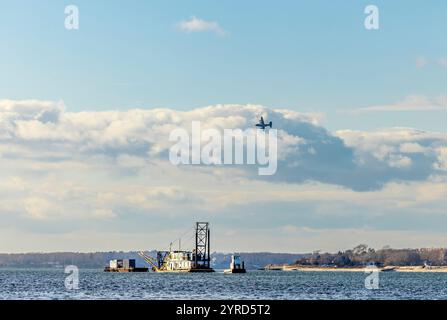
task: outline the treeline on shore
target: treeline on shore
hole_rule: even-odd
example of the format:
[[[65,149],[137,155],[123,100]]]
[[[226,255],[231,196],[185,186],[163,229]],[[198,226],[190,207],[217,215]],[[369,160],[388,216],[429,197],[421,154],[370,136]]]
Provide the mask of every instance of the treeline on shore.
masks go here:
[[[335,253],[323,253],[319,251],[302,254],[280,253],[261,252],[239,253],[247,269],[260,269],[270,264],[275,265],[294,264],[316,266],[333,266],[342,267],[361,266],[373,263],[379,266],[407,266],[430,265],[447,266],[447,249],[441,248],[411,249],[394,249],[387,247],[377,250],[362,244],[352,249]],[[103,268],[113,259],[136,259],[137,266],[148,266],[139,256],[137,252],[112,251],[114,252],[102,252],[82,253],[72,252],[38,253],[0,254],[0,268],[61,268],[68,265],[75,265],[81,268]],[[228,268],[231,258],[231,253],[211,253],[212,267],[218,269]],[[156,251],[151,251],[147,254],[156,256]]]
[[[352,249],[335,253],[323,253],[316,251],[310,255],[302,257],[296,260],[295,264],[301,265],[322,266],[338,266],[336,267],[363,266],[373,263],[378,266],[409,266],[430,265],[443,266],[447,265],[447,257],[446,253],[447,249],[443,248],[400,249],[394,249],[387,247],[377,250],[368,247],[367,245],[361,244]]]
[[[109,261],[113,259],[136,259],[137,264],[144,265],[144,261],[138,256],[137,252],[132,252],[115,251],[111,252],[93,252],[89,253],[69,252],[39,253],[24,253],[0,254],[0,267],[5,268],[61,268],[68,265],[75,265],[81,268],[102,268],[108,265]],[[153,251],[148,254],[155,255],[155,251]]]
[[[45,253],[0,254],[0,268],[61,268],[68,265],[75,265],[81,268],[88,268],[92,269],[103,268],[109,264],[109,260],[116,259],[136,259],[136,266],[147,266],[146,262],[140,258],[137,252],[97,252],[87,253],[67,252]],[[258,252],[254,253],[240,253],[247,269],[259,269],[270,263],[279,264],[288,264],[306,255],[299,254],[281,253]],[[231,260],[231,254],[215,252],[211,254],[212,266],[217,269],[223,269],[228,268]],[[151,251],[147,254],[156,257],[156,251]]]

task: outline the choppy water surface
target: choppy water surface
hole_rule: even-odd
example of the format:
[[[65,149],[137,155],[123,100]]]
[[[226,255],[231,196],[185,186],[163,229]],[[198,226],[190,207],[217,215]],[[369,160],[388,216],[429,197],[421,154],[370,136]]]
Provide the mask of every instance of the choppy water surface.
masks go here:
[[[64,283],[66,275],[63,270],[0,270],[0,299],[388,299],[447,299],[447,273],[380,273],[380,285],[378,290],[366,290],[364,283],[366,274],[359,272],[305,272],[253,271],[246,274],[233,274],[227,275],[219,272],[207,274],[105,273],[100,270],[80,270],[79,279],[79,290],[67,290]]]

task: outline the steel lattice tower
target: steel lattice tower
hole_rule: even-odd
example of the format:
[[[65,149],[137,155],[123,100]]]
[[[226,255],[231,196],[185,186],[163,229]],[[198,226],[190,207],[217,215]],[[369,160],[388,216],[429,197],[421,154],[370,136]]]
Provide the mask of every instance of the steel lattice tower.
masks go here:
[[[195,253],[195,257],[194,261],[195,261],[196,268],[210,268],[210,237],[209,222],[196,222],[196,240]]]

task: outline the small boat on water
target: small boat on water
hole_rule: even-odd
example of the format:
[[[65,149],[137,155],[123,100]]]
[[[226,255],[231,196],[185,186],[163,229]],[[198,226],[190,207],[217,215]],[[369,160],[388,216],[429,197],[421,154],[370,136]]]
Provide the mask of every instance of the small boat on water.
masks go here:
[[[284,265],[280,265],[270,264],[266,266],[261,270],[272,271],[283,271],[284,269]]]
[[[386,266],[388,267],[384,267],[379,271],[383,272],[387,272],[396,271],[396,267],[392,266]]]
[[[246,273],[246,271],[245,266],[243,260],[241,263],[241,259],[239,255],[232,255],[231,258],[230,268],[224,270],[224,273],[228,274],[233,273]]]

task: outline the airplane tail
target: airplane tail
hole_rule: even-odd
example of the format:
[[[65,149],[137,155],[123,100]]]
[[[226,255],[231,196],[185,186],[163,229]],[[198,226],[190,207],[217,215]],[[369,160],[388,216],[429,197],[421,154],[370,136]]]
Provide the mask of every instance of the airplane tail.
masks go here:
[[[271,129],[272,127],[272,121],[270,121],[268,125]]]

